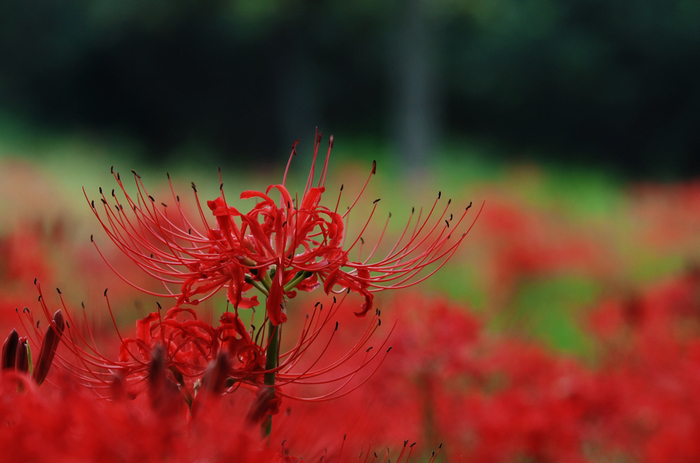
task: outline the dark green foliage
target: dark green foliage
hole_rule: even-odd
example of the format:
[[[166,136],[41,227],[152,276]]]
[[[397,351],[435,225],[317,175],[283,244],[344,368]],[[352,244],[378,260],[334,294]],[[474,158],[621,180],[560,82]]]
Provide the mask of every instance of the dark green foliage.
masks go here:
[[[409,86],[401,86],[400,77],[419,65],[429,65],[431,74],[423,81],[432,102],[426,108],[440,135],[476,138],[528,151],[566,153],[570,160],[610,164],[632,174],[662,177],[700,174],[700,136],[696,127],[700,114],[700,5],[690,0],[546,0],[434,1],[414,0],[329,2],[240,1],[172,2],[58,2],[33,0],[0,3],[0,109],[50,127],[128,136],[142,141],[153,154],[159,157],[183,145],[202,145],[230,160],[231,153],[284,157],[289,144],[320,126],[328,130],[384,137],[412,137],[396,129]],[[403,35],[417,17],[430,40],[422,55],[402,52]]]

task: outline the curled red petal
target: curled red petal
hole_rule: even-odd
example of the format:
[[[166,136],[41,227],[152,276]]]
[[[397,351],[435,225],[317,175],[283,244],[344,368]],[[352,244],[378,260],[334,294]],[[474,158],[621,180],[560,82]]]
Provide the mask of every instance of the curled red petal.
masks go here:
[[[144,342],[145,343],[150,344],[151,340],[151,323],[159,319],[159,314],[156,312],[152,312],[146,317],[137,321],[136,324],[136,338]]]
[[[373,307],[373,302],[374,294],[366,290],[362,290],[361,292],[365,298],[365,302],[361,306],[361,311],[353,313],[358,317],[364,317]]]
[[[324,293],[329,294],[335,284],[338,280],[341,272],[339,268],[335,268],[337,269],[332,270],[325,279],[324,284]]]

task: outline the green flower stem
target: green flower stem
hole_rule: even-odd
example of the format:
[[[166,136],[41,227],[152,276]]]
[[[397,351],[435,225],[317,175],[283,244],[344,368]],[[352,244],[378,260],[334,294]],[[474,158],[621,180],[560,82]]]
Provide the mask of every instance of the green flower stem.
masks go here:
[[[34,368],[33,365],[33,361],[32,357],[31,350],[29,343],[27,341],[26,347],[27,351],[28,367],[28,371],[29,377],[33,377]]]
[[[284,291],[289,291],[296,287],[300,283],[305,279],[313,275],[313,272],[309,271],[299,271],[291,281],[284,287]]]
[[[246,276],[245,279],[246,283],[250,284],[257,289],[263,294],[267,297],[268,295],[269,297],[269,290],[264,285],[257,281],[252,279],[248,276]]]
[[[274,398],[274,390],[276,375],[276,368],[278,367],[279,357],[280,326],[276,326],[270,321],[268,321],[268,328],[270,335],[266,356],[266,363],[265,367],[267,371],[264,375],[264,385],[269,388],[270,399]],[[272,422],[272,416],[268,415],[263,421],[261,427],[262,436],[266,437],[271,434]]]
[[[261,280],[263,284],[265,287],[270,288],[272,284],[272,277],[274,277],[274,273],[276,272],[276,268],[274,268],[269,271],[271,272],[266,272],[262,279]]]

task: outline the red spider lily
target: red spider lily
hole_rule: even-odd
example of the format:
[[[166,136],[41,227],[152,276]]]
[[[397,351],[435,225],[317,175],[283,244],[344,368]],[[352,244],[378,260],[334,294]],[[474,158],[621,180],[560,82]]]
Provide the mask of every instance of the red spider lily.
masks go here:
[[[455,240],[451,237],[465,218],[469,206],[453,221],[454,215],[447,212],[451,201],[439,212],[440,195],[424,218],[420,210],[414,223],[415,209],[400,237],[385,257],[371,263],[384,235],[389,220],[369,255],[352,260],[348,253],[357,246],[361,252],[364,241],[359,234],[346,249],[346,219],[366,188],[369,178],[358,196],[344,214],[339,213],[340,194],[333,208],[321,205],[332,144],[332,136],[319,179],[314,179],[321,135],[317,133],[310,172],[301,199],[292,196],[286,186],[286,176],[296,151],[295,143],[281,184],[270,185],[264,192],[244,191],[240,199],[258,199],[258,203],[246,214],[227,204],[221,182],[221,196],[206,203],[216,220],[216,228],[211,227],[200,205],[196,189],[193,185],[202,224],[198,229],[185,215],[178,196],[171,189],[176,206],[174,218],[164,203],[160,207],[144,186],[139,175],[134,172],[137,193],[133,198],[128,194],[118,173],[113,173],[126,202],[119,201],[113,190],[114,204],[110,205],[101,189],[104,213],[99,213],[93,201],[91,207],[111,240],[143,270],[163,283],[169,296],[177,297],[177,304],[197,304],[226,286],[228,299],[235,308],[248,308],[258,305],[257,297],[244,295],[255,286],[267,299],[266,311],[270,321],[276,326],[286,321],[285,299],[296,296],[296,290],[311,291],[322,284],[326,293],[352,291],[364,295],[365,302],[356,314],[361,317],[373,309],[373,292],[411,286],[429,277],[452,256],[466,235],[463,231]],[[361,232],[366,230],[377,208],[377,199]],[[274,189],[279,196],[279,202],[270,197]],[[374,162],[370,177],[377,171]],[[159,295],[142,289],[146,293]]]
[[[160,376],[175,388],[186,402],[191,405],[200,388],[204,387],[219,395],[243,388],[255,391],[274,387],[275,395],[305,401],[323,401],[346,395],[359,387],[376,371],[388,351],[384,349],[386,339],[375,349],[368,344],[381,323],[378,310],[358,341],[334,362],[320,364],[319,360],[328,349],[338,329],[338,324],[332,322],[344,300],[335,300],[327,310],[319,302],[303,324],[299,338],[293,348],[279,354],[279,363],[272,371],[266,368],[265,360],[270,336],[266,332],[266,326],[248,331],[236,312],[224,312],[216,327],[198,319],[195,310],[177,305],[163,315],[160,308],[136,323],[136,337],[124,338],[114,322],[121,343],[117,361],[100,354],[86,322],[84,330],[78,329],[80,323],[73,318],[58,290],[62,308],[58,313],[65,317],[65,326],[60,340],[68,352],[58,352],[55,346],[48,365],[55,364],[62,370],[71,372],[80,383],[90,388],[100,396],[135,396],[153,387],[153,377]],[[333,388],[313,397],[296,396],[286,392],[284,386],[291,383],[313,387],[329,384]],[[46,344],[30,311],[26,308],[24,312],[34,333],[30,338],[34,345]],[[42,313],[50,320],[50,312],[37,282]],[[276,375],[274,386],[264,384],[263,377],[273,371]],[[371,364],[375,365],[370,374],[358,374]],[[113,320],[112,310],[105,290],[106,302]],[[318,340],[323,347],[310,348]],[[153,368],[161,368],[154,376]]]

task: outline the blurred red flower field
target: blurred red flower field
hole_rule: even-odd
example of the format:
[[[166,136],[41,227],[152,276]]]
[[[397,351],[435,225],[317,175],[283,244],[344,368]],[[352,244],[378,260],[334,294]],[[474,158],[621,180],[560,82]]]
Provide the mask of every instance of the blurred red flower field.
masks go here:
[[[52,182],[50,175],[17,160],[4,162],[2,207],[11,215],[0,235],[0,326],[5,334],[16,328],[20,341],[5,340],[0,387],[0,447],[5,461],[271,461],[614,462],[700,462],[700,280],[700,188],[697,183],[622,186],[607,198],[615,200],[600,212],[576,212],[576,201],[562,196],[543,199],[550,173],[514,168],[499,178],[453,188],[451,205],[486,204],[472,230],[473,210],[459,227],[457,212],[431,211],[434,198],[417,198],[421,219],[407,226],[408,245],[401,244],[404,221],[398,228],[375,217],[368,227],[365,218],[389,212],[372,199],[396,194],[391,182],[382,186],[381,163],[369,188],[349,184],[348,205],[336,206],[337,191],[320,191],[325,181],[339,187],[338,167],[316,166],[324,181],[315,186],[313,171],[302,195],[277,203],[269,189],[253,204],[254,220],[228,195],[203,211],[184,197],[184,179],[172,178],[178,206],[156,209],[160,201],[172,201],[170,186],[151,188],[153,209],[146,192],[125,187],[139,220],[129,222],[119,205],[107,205],[100,221],[117,245],[112,247],[104,234],[94,233],[104,259],[130,281],[127,285],[104,263],[74,212],[57,194],[48,201],[29,195],[8,195],[22,172],[23,189]],[[46,359],[39,351],[52,329],[62,337],[45,382],[36,381],[36,368]],[[200,213],[219,234],[188,232],[184,217],[199,219]],[[33,358],[34,380],[17,359],[25,335]],[[246,292],[258,289],[268,300],[257,308]],[[271,347],[282,332],[277,363],[269,363]],[[59,308],[68,326],[50,322]],[[166,295],[157,299],[132,286]],[[401,289],[430,275],[426,284]],[[353,208],[349,225],[341,212]],[[399,196],[422,195],[420,187]],[[340,168],[351,179],[354,167]],[[244,245],[245,257],[232,251]],[[243,235],[255,236],[249,246]]]

